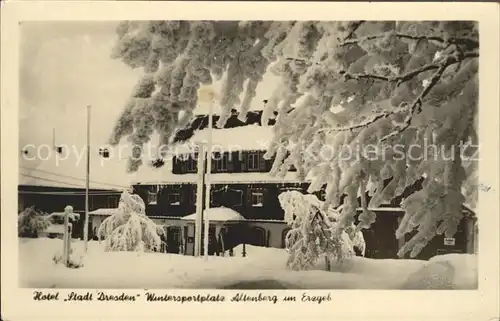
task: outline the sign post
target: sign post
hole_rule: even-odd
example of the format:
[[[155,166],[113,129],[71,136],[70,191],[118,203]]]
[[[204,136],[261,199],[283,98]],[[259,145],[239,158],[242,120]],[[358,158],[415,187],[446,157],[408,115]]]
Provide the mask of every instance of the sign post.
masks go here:
[[[66,266],[70,265],[69,264],[69,258],[71,250],[71,239],[72,225],[69,221],[70,215],[73,214],[73,210],[72,206],[69,206],[69,205],[65,207],[64,214],[64,224],[63,245],[63,264]]]

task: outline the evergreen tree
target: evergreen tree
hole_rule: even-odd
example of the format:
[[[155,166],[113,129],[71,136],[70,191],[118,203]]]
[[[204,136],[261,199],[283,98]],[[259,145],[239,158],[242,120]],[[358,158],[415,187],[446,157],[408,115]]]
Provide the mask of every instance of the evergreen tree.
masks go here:
[[[163,228],[155,223],[145,215],[145,205],[142,199],[138,195],[130,194],[125,190],[121,196],[117,212],[105,219],[99,227],[98,232],[99,240],[105,238],[105,251],[137,251],[141,252],[148,251],[156,251],[160,249],[162,241],[161,237],[164,233]]]
[[[148,141],[155,130],[160,134],[162,143],[169,143],[174,132],[189,120],[198,101],[198,89],[214,80],[222,79],[223,85],[219,97],[222,113],[217,124],[223,125],[234,107],[239,107],[240,117],[244,119],[257,87],[265,72],[271,71],[282,79],[265,106],[263,124],[277,112],[273,141],[265,157],[275,159],[271,175],[284,175],[293,164],[299,178],[314,177],[309,192],[314,192],[326,184],[327,195],[324,207],[338,206],[343,195],[342,217],[337,227],[341,230],[353,223],[360,192],[368,188],[372,196],[369,204],[364,200],[359,228],[367,228],[375,221],[375,214],[366,209],[392,199],[417,180],[424,177],[423,189],[406,198],[402,205],[406,213],[396,234],[398,238],[417,229],[417,233],[399,250],[401,256],[408,252],[414,257],[437,234],[453,236],[462,217],[461,206],[466,202],[473,206],[477,195],[477,162],[474,157],[477,143],[477,119],[479,40],[477,23],[466,21],[353,21],[349,22],[305,21],[156,21],[151,22],[129,21],[120,24],[117,30],[118,37],[113,56],[134,68],[144,68],[144,75],[116,124],[111,139],[113,145],[127,135],[135,147],[129,169],[135,171],[141,164],[141,146]],[[382,181],[389,179],[390,183],[385,186]]]

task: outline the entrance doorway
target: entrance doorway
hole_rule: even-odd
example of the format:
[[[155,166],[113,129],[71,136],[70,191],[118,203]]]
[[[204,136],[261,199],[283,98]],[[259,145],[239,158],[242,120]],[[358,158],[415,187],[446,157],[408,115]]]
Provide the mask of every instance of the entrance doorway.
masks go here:
[[[247,244],[257,246],[266,246],[266,230],[260,227],[259,227],[253,226],[255,227],[250,227],[248,228],[247,237]]]
[[[181,237],[181,227],[177,226],[171,226],[167,228],[166,235],[166,239],[167,253],[172,253],[176,254],[180,253]]]

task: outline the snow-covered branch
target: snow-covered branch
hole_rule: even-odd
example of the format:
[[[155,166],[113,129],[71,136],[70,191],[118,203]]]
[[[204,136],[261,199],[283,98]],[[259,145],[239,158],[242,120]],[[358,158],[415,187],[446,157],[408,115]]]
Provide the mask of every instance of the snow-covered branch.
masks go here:
[[[405,81],[407,81],[422,73],[433,70],[440,69],[444,68],[445,69],[449,66],[459,63],[467,59],[476,58],[480,57],[478,52],[468,52],[461,55],[448,55],[444,62],[427,64],[414,70],[404,73],[406,74],[395,76],[387,76],[372,74],[365,73],[353,74],[342,71],[340,73],[346,81],[351,80],[370,79],[395,83],[400,84]]]
[[[437,69],[437,70],[427,83],[421,93],[413,102],[410,106],[403,108],[407,110],[408,115],[400,126],[397,126],[394,131],[384,136],[381,140],[382,142],[400,134],[405,130],[410,127],[413,114],[419,114],[422,110],[423,101],[426,96],[438,82],[447,68],[454,64],[459,63],[466,59],[475,58],[479,57],[479,53],[467,53],[462,55],[448,55],[439,63],[429,64],[400,76],[392,77],[385,77],[366,74],[354,75],[345,74],[346,79],[362,79],[366,78],[400,83],[408,80],[423,72]],[[400,106],[389,111],[384,111],[373,116],[361,123],[350,126],[339,128],[330,128],[327,130],[333,132],[346,131],[350,131],[368,126],[376,122],[377,120],[389,117],[389,116],[401,113],[402,107]]]
[[[239,110],[242,121],[250,107],[265,73],[270,71],[280,79],[263,111],[264,120],[276,114],[273,140],[265,157],[275,159],[270,175],[283,177],[293,163],[301,177],[315,176],[311,186],[320,187],[326,184],[326,205],[344,203],[338,225],[350,225],[356,212],[358,189],[365,178],[377,187],[369,204],[391,200],[424,175],[444,181],[444,171],[440,171],[441,162],[424,159],[342,159],[335,153],[326,160],[321,154],[325,145],[336,151],[368,145],[402,146],[405,154],[409,145],[423,146],[427,141],[444,146],[447,152],[461,140],[467,141],[477,135],[478,71],[479,56],[478,23],[473,21],[286,21],[267,22],[209,21],[157,21],[147,22],[129,21],[120,24],[114,56],[133,68],[144,68],[145,76],[117,122],[111,139],[114,144],[127,135],[138,148],[132,153],[139,160],[131,163],[130,170],[137,170],[140,164],[140,146],[148,142],[156,130],[162,143],[169,144],[173,133],[187,122],[178,120],[181,113],[191,118],[200,99],[204,101],[201,88],[221,80],[219,97],[221,112],[218,125],[224,125],[233,108]],[[405,217],[412,217],[412,224],[422,227],[420,243],[410,242],[409,248],[418,249],[437,232],[432,227],[438,217],[435,213],[440,205],[415,197],[423,206],[411,206]],[[463,189],[467,199],[474,194],[471,186],[475,174],[475,164],[466,171],[467,179],[453,182],[453,190],[460,190],[460,185],[467,184]],[[439,200],[441,186],[429,183],[423,187],[422,195]],[[365,210],[360,217],[364,219],[359,226],[368,227],[374,219],[372,212]],[[294,246],[302,249],[307,242],[297,241]],[[297,146],[302,146],[312,153],[303,153]],[[384,187],[382,183],[392,177],[391,183]],[[300,236],[300,230],[293,229],[293,235]],[[457,194],[454,201],[461,202]]]
[[[399,33],[390,33],[389,36],[393,36],[398,38],[419,41],[424,40],[437,42],[446,46],[452,44],[461,45],[465,45],[469,49],[477,49],[479,46],[479,41],[473,37],[453,37],[445,38],[437,36],[432,36],[422,35],[418,36]],[[352,44],[357,44],[364,41],[368,41],[372,40],[381,39],[387,37],[389,33],[381,33],[383,34],[371,35],[360,38],[352,39],[345,40],[341,45],[344,46]]]

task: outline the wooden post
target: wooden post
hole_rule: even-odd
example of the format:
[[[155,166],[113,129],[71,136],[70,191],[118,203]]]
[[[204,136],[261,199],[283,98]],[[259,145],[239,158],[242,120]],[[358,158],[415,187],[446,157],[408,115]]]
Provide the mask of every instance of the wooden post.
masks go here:
[[[225,254],[224,237],[225,228],[223,228],[220,237],[221,246],[222,256],[226,255]]]
[[[206,262],[208,260],[209,240],[209,226],[210,222],[208,213],[211,206],[210,202],[211,198],[211,176],[212,152],[212,143],[213,121],[213,99],[211,99],[209,106],[208,131],[208,141],[206,147],[206,156],[207,164],[205,180],[205,209],[203,214],[204,226],[204,258]]]
[[[243,257],[246,257],[246,245],[247,244],[243,243],[243,247],[242,254]]]
[[[66,206],[64,212],[64,224],[63,245],[63,264],[66,266],[70,265],[69,264],[69,260],[71,244],[71,226],[69,222],[69,215],[73,213],[73,208],[70,206]]]
[[[221,227],[217,222],[215,225],[215,233],[216,251],[216,255],[219,256],[220,252],[220,246],[219,248],[220,242],[220,235]]]
[[[203,207],[203,192],[204,178],[205,154],[204,145],[201,143],[197,143],[198,152],[197,157],[197,183],[196,206],[195,233],[194,256],[200,256],[201,250],[202,238],[201,240],[202,231]]]
[[[180,254],[185,254],[185,244],[187,243],[186,240],[185,226],[181,226],[180,244]],[[195,245],[194,253],[196,256],[196,253],[197,249]],[[196,238],[195,236],[195,240],[196,242]]]

